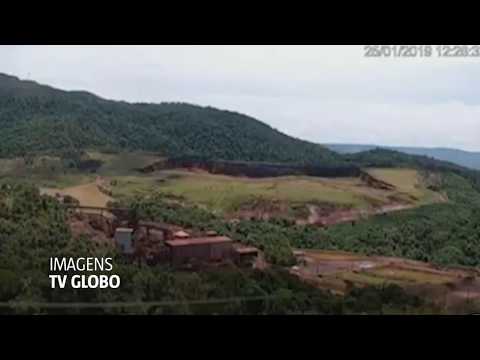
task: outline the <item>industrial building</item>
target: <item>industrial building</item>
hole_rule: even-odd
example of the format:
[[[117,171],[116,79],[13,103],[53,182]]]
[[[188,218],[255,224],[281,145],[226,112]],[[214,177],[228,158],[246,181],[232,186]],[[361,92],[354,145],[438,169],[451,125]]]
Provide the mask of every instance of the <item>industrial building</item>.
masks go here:
[[[212,230],[206,231],[186,230],[181,227],[161,222],[145,221],[129,219],[129,209],[119,208],[112,209],[108,208],[96,208],[76,206],[69,206],[69,209],[76,213],[78,211],[86,217],[83,221],[88,221],[89,225],[102,232],[107,239],[112,241],[122,254],[131,260],[150,265],[155,265],[161,263],[170,263],[175,266],[187,263],[203,263],[227,261],[233,261],[242,266],[251,265],[253,260],[258,259],[259,249],[252,247],[247,247],[225,236],[221,236]],[[99,215],[86,212],[91,210],[100,211]]]
[[[140,221],[134,226],[138,229],[139,228],[145,228],[147,233],[147,237],[150,237],[151,234],[162,233],[162,240],[169,240],[175,238],[177,233],[178,233],[182,230],[180,227],[172,225],[159,222]]]
[[[115,231],[115,242],[116,244],[120,249],[122,253],[127,255],[131,255],[135,252],[133,241],[133,229],[127,228],[117,228]]]
[[[257,258],[259,252],[257,248],[244,246],[225,236],[218,236],[216,232],[210,231],[190,237],[190,234],[176,227],[167,224],[150,222],[138,222],[134,228],[120,227],[115,229],[114,238],[115,244],[125,256],[132,257],[138,261],[153,265],[160,263],[170,263],[174,266],[196,263],[213,263],[225,261],[233,261],[242,266],[252,265],[253,260]]]
[[[193,259],[203,261],[215,261],[227,259],[231,259],[233,254],[233,240],[227,237],[219,236],[214,237],[195,238],[187,239],[181,239],[166,241],[166,244],[170,251],[171,260],[173,265],[179,265]]]
[[[237,264],[247,266],[251,265],[258,256],[259,255],[259,251],[257,248],[244,246],[238,244],[233,248],[234,252],[234,260],[235,260]]]

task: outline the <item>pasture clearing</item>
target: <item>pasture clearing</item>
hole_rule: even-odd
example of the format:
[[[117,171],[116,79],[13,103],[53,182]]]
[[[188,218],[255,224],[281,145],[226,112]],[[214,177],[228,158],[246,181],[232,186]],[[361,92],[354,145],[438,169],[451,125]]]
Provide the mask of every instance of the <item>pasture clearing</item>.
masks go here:
[[[421,176],[417,170],[411,169],[372,168],[366,170],[370,175],[377,179],[392,185],[395,186],[397,192],[396,196],[400,199],[413,201],[420,205],[436,202],[443,201],[443,197],[440,194],[428,189],[425,184]]]
[[[44,194],[55,197],[58,193],[61,196],[70,196],[78,200],[81,206],[92,207],[106,207],[107,203],[113,200],[111,197],[106,195],[99,190],[96,182],[87,184],[64,188],[65,189],[51,188],[41,188],[41,193]]]
[[[139,151],[115,153],[109,154],[96,151],[86,151],[87,157],[93,160],[98,160],[102,162],[102,165],[97,169],[96,173],[103,176],[133,175],[137,174],[137,169],[143,168],[162,159],[162,158],[157,155],[152,153]]]
[[[372,209],[393,204],[400,199],[404,198],[403,203],[416,206],[427,202],[434,197],[427,193],[431,191],[425,188],[418,181],[414,187],[411,179],[417,179],[417,171],[409,171],[403,175],[407,184],[402,186],[399,190],[384,190],[371,187],[358,178],[320,178],[301,176],[294,176],[258,179],[209,174],[201,171],[165,170],[146,175],[138,175],[122,177],[111,177],[117,183],[113,188],[114,197],[123,197],[146,194],[156,191],[177,197],[181,197],[190,202],[203,205],[212,210],[223,212],[235,212],[247,205],[257,201],[286,203],[292,205],[320,204],[329,204],[343,208],[360,209]]]

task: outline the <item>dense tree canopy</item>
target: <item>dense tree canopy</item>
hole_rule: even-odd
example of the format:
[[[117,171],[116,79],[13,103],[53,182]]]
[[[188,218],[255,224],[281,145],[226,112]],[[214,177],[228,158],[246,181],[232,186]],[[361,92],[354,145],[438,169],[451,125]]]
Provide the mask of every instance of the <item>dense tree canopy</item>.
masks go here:
[[[341,161],[340,156],[321,146],[287,136],[265,124],[250,117],[238,113],[180,103],[146,104],[133,104],[105,100],[85,92],[65,92],[31,82],[21,81],[16,78],[0,74],[0,125],[2,129],[2,142],[0,142],[0,158],[28,153],[50,152],[63,153],[70,149],[96,148],[106,150],[132,149],[153,151],[168,156],[191,155],[214,159],[303,163],[334,163]]]

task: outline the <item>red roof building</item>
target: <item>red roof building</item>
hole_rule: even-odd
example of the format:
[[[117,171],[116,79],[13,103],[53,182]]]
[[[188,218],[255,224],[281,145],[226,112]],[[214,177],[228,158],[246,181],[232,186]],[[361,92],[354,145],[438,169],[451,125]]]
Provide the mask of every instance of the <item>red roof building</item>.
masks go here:
[[[170,249],[172,263],[176,265],[187,262],[192,259],[204,261],[212,261],[221,260],[232,257],[233,253],[233,240],[227,237],[219,236],[215,237],[210,237],[196,238],[171,240],[164,242]]]

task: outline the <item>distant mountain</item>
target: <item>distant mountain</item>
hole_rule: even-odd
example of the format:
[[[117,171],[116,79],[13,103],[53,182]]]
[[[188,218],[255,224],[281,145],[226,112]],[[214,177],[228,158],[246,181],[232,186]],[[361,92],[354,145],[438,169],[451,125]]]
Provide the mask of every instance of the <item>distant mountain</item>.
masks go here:
[[[376,148],[381,148],[400,152],[413,155],[427,156],[439,160],[446,161],[470,168],[480,170],[480,152],[469,152],[461,150],[444,148],[431,148],[409,147],[394,147],[384,146],[364,145],[342,144],[330,144],[325,146],[331,150],[341,154],[352,154],[372,150]]]
[[[341,156],[320,145],[290,137],[251,117],[233,112],[181,103],[139,104],[106,100],[88,92],[76,91],[64,91],[30,81],[24,81],[12,76],[0,74],[0,126],[1,130],[0,157],[8,157],[34,153],[70,153],[89,148],[115,151],[120,149],[153,151],[166,156],[198,156],[220,160],[258,161],[300,163],[337,164],[343,161]]]

